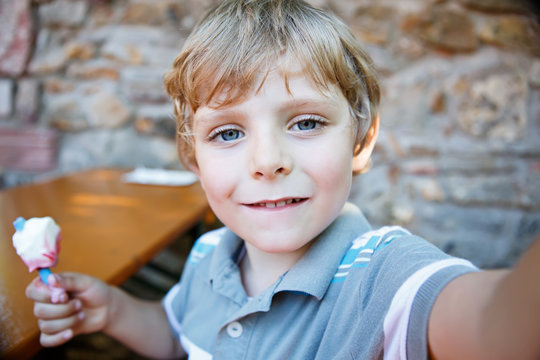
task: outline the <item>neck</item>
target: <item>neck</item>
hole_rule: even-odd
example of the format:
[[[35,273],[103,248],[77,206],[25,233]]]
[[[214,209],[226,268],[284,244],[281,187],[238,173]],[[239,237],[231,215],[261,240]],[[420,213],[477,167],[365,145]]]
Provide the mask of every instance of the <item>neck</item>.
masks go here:
[[[279,277],[292,268],[305,253],[309,248],[310,244],[306,244],[303,248],[291,253],[271,253],[265,252],[245,242],[246,250],[246,255],[242,260],[240,266],[244,288],[248,296],[254,297],[277,281]]]

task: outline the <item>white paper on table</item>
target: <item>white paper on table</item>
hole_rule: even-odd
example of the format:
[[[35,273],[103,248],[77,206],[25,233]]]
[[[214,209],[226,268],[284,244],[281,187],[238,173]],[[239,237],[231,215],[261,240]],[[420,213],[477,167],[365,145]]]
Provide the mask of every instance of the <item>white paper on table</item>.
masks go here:
[[[139,167],[132,171],[123,175],[123,182],[132,183],[156,185],[179,186],[186,186],[195,183],[198,179],[194,173],[188,171],[178,170],[154,169]]]

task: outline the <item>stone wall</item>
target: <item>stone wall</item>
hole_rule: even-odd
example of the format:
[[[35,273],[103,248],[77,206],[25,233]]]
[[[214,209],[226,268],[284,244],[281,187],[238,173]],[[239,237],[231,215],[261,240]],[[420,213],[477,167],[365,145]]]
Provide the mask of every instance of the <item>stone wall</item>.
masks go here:
[[[378,65],[383,88],[380,139],[375,151],[372,171],[356,178],[351,199],[360,206],[374,224],[400,224],[425,237],[450,253],[466,257],[481,266],[492,267],[513,263],[540,228],[540,33],[538,21],[528,2],[516,0],[310,0],[315,5],[328,8],[340,15],[351,27]],[[0,159],[5,187],[55,174],[98,166],[124,166],[179,167],[175,148],[172,109],[163,89],[162,78],[192,27],[214,0],[0,0]]]

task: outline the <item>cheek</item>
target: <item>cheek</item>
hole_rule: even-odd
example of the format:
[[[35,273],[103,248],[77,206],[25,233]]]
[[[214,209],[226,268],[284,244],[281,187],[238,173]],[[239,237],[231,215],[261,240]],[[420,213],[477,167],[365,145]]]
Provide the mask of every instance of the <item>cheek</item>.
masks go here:
[[[196,157],[199,165],[199,178],[205,192],[210,203],[217,203],[228,198],[233,191],[235,181],[234,177],[235,171],[230,165],[218,160],[209,154],[202,153]]]
[[[326,189],[328,193],[335,195],[349,193],[352,181],[352,168],[351,164],[343,162],[328,162],[329,166],[319,170],[320,177],[320,181],[321,185]]]
[[[336,146],[333,144],[334,151],[327,151],[333,147],[321,147],[319,151],[313,151],[305,156],[304,169],[318,184],[326,189],[334,190],[338,190],[337,188],[349,187],[352,180],[352,151],[341,146]]]

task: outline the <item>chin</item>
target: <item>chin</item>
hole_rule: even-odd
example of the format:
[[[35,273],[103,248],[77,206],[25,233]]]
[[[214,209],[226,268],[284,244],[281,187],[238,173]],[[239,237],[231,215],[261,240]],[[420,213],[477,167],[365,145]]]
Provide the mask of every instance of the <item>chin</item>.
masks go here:
[[[274,235],[266,239],[259,239],[254,242],[250,242],[250,244],[258,249],[267,253],[277,254],[281,253],[283,254],[296,252],[303,249],[311,243],[311,238],[307,239],[290,238],[288,239],[282,236],[278,235]],[[276,242],[276,238],[280,240]]]

